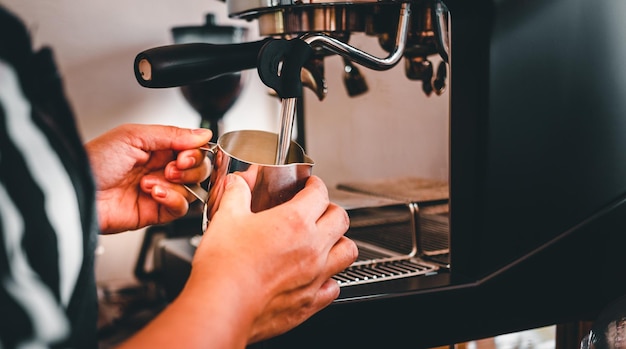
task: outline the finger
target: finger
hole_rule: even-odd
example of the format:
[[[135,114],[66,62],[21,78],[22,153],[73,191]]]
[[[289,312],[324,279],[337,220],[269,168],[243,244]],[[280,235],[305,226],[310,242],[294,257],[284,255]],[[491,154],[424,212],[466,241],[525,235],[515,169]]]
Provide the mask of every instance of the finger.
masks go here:
[[[175,164],[178,169],[183,170],[189,169],[200,166],[208,165],[210,162],[206,155],[206,151],[204,151],[197,149],[191,149],[179,152],[176,159]]]
[[[327,237],[327,246],[326,244],[327,251],[338,241],[342,238],[349,228],[350,222],[347,212],[341,207],[333,203],[329,203],[325,212],[317,219],[316,223],[317,231],[325,233]]]
[[[251,190],[255,187],[256,182],[260,168],[260,166],[256,164],[252,164],[245,170],[235,172],[238,176],[242,177],[246,182]]]
[[[137,146],[143,150],[150,151],[170,149],[180,151],[190,149],[198,148],[205,145],[210,141],[212,134],[210,130],[202,128],[196,129],[179,128],[174,126],[156,125],[146,125],[137,124],[133,125],[128,125],[128,130]]]
[[[295,205],[294,209],[304,213],[301,217],[305,220],[316,222],[320,216],[321,216],[325,213],[329,204],[328,192],[326,187],[322,180],[318,177],[313,175],[307,181],[304,188],[299,192],[290,200],[288,201],[289,205]]]
[[[245,180],[241,176],[230,173],[225,178],[223,192],[218,210],[222,210],[234,212],[238,212],[243,209],[247,209],[247,212],[250,212],[251,200],[251,192]]]
[[[160,179],[156,176],[150,175],[146,175],[141,178],[139,185],[142,191],[146,193],[146,194],[150,194],[154,186],[160,184]]]
[[[210,173],[211,168],[208,164],[208,159],[204,165],[200,166],[193,167],[186,169],[180,169],[177,165],[177,161],[173,161],[167,164],[164,170],[165,179],[175,183],[198,183],[203,181],[207,179]]]
[[[340,295],[340,288],[338,282],[329,277],[320,283],[310,284],[299,289],[288,292],[284,297],[295,297],[296,299],[301,298],[300,301],[294,301],[305,312],[310,314],[305,316],[307,317],[315,313],[329,305]],[[315,293],[312,297],[307,295],[311,292]]]
[[[182,186],[183,185],[174,184],[158,176],[152,175],[145,175],[140,182],[140,188],[144,193],[152,195],[155,186],[159,186],[163,189],[167,189],[169,191],[173,191],[179,194],[189,203],[195,201],[197,198]]]
[[[154,185],[150,193],[153,200],[160,204],[165,211],[171,216],[175,218],[184,216],[187,212],[189,207],[189,203],[185,197],[185,196],[170,187],[159,185]]]
[[[340,288],[338,282],[332,278],[328,278],[322,285],[319,290],[315,301],[313,306],[319,310],[324,308],[332,303],[336,299],[337,299],[340,293]]]
[[[331,247],[326,263],[325,272],[322,276],[323,279],[329,278],[343,271],[358,259],[358,249],[354,241],[344,236],[343,236]]]

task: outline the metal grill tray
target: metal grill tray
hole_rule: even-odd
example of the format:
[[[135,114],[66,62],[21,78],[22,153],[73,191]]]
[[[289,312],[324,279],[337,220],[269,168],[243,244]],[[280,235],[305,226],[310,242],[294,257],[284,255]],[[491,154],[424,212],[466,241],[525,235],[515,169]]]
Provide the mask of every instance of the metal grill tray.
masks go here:
[[[351,286],[402,278],[421,275],[426,275],[430,273],[434,273],[438,270],[438,266],[423,262],[417,259],[410,258],[366,264],[355,265],[332,277],[338,282],[340,287]]]
[[[440,266],[435,263],[429,263],[415,256],[415,250],[411,227],[408,221],[398,220],[392,223],[392,219],[387,219],[384,224],[371,226],[358,224],[353,224],[347,235],[355,241],[359,250],[359,255],[357,260],[353,265],[333,277],[338,283],[340,287],[345,287],[402,278],[429,274],[437,272]],[[390,212],[384,212],[383,216],[391,217]],[[354,223],[362,221],[357,218]],[[373,220],[372,215],[368,220]]]
[[[448,237],[443,223],[448,221],[433,207],[430,214],[419,215],[417,206],[406,202],[389,198],[377,197],[366,194],[341,190],[330,190],[331,199],[346,209],[350,217],[350,227],[346,235],[356,243],[359,250],[358,260],[349,267],[333,277],[341,287],[357,285],[435,273],[441,268],[442,264],[428,261],[420,257],[447,252]],[[418,241],[416,229],[418,225],[423,234]]]

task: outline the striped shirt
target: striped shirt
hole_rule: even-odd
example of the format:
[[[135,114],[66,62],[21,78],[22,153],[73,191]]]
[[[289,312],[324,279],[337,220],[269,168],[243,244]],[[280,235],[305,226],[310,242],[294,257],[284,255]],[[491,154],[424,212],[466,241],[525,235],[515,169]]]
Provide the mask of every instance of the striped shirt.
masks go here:
[[[65,99],[61,81],[53,59],[52,51],[46,48],[33,53],[27,31],[17,19],[0,7],[0,348],[96,348],[97,307],[93,263],[93,253],[96,243],[97,222],[95,218],[94,188],[87,159],[69,106]]]

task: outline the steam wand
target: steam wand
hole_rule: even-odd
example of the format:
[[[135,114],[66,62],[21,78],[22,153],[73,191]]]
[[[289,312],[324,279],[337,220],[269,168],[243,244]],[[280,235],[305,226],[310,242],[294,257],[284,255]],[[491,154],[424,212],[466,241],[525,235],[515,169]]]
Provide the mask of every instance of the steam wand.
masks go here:
[[[282,165],[286,163],[287,157],[292,136],[293,122],[296,111],[297,98],[286,98],[282,100],[281,110],[282,108],[280,130],[278,134],[278,140],[275,164],[278,165]]]

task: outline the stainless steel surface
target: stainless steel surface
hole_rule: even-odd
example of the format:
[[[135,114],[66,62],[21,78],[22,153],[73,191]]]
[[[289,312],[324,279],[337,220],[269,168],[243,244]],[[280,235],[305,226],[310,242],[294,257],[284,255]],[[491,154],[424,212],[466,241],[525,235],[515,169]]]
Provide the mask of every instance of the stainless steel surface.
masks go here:
[[[341,4],[368,4],[377,3],[377,0],[353,0],[349,1],[341,0],[326,0],[322,1],[318,0],[305,0],[301,1],[297,0],[227,0],[227,7],[229,15],[243,17],[257,15],[261,13],[289,6],[300,5],[318,5]]]
[[[449,62],[450,48],[450,39],[449,35],[450,29],[450,18],[448,14],[448,10],[442,2],[438,1],[434,3],[434,12],[435,16],[434,25],[431,29],[434,33],[440,34],[435,36],[435,40],[437,40],[437,45],[440,49],[440,54],[442,57],[444,62]]]
[[[184,184],[185,189],[193,195],[205,205],[207,204],[208,195],[208,191],[203,188],[200,184]],[[210,142],[205,146],[197,148],[201,150],[208,152],[206,154],[212,164],[215,158],[215,150],[218,144]]]
[[[275,165],[283,165],[285,164],[292,138],[292,134],[294,119],[296,111],[296,106],[297,98],[283,98],[281,105],[281,122],[278,135],[276,156]]]
[[[184,185],[185,189],[193,195],[204,204],[206,201],[208,196],[208,192],[202,188],[199,184],[186,184],[188,185]]]
[[[360,11],[350,7],[340,6],[325,6],[323,7],[296,7],[287,9],[287,11],[276,11],[263,13],[259,15],[257,19],[260,33],[264,35],[275,35],[290,34],[310,32],[361,32],[365,30],[366,26],[366,22],[364,17]]]
[[[341,287],[353,286],[434,273],[440,270],[443,265],[424,259],[418,251],[423,249],[418,247],[416,237],[418,233],[416,219],[418,212],[417,204],[396,204],[391,206],[365,207],[348,210],[351,222],[347,235],[356,243],[359,250],[359,257],[351,266],[333,277]]]
[[[258,212],[289,200],[297,192],[303,188],[306,181],[311,174],[314,163],[312,159],[305,154],[303,149],[292,140],[283,165],[275,165],[278,139],[278,134],[263,131],[249,130],[241,130],[228,132],[220,136],[217,143],[210,180],[209,196],[206,203],[208,210],[205,215],[209,220],[218,208],[221,198],[224,181],[229,173],[238,172],[248,183],[252,192],[251,208],[252,212]]]
[[[237,172],[247,181],[252,190],[251,209],[255,213],[272,207],[288,200],[304,187],[305,182],[311,174],[314,163],[312,159],[306,155],[300,145],[286,137],[280,138],[278,134],[263,131],[251,130],[229,131],[218,138],[217,143],[209,143],[209,147],[199,148],[207,151],[207,155],[211,160],[212,165],[207,192],[200,184],[192,184],[184,185],[185,189],[191,193],[203,203],[202,224],[202,233],[206,230],[211,218],[218,208],[221,200],[223,185],[226,175]],[[288,143],[283,145],[286,150],[280,157],[281,164],[277,164],[279,143],[284,141]]]
[[[334,277],[341,287],[353,286],[434,273],[438,272],[449,267],[448,263],[430,257],[448,252],[441,250],[441,242],[447,242],[448,232],[447,225],[437,224],[429,224],[429,222],[440,223],[435,210],[422,216],[417,204],[398,199],[360,192],[333,189],[329,191],[331,200],[347,210],[350,220],[350,227],[346,235],[356,243],[359,251],[358,259],[351,266]],[[421,230],[427,227],[427,235]]]
[[[410,4],[404,2],[401,7],[398,26],[394,46],[389,56],[385,58],[379,58],[374,56],[328,35],[321,33],[304,34],[301,39],[314,47],[320,47],[349,59],[371,69],[378,70],[385,70],[395,66],[402,57],[404,52],[410,19]]]
[[[352,286],[397,279],[422,275],[426,275],[430,273],[435,273],[439,269],[436,265],[419,260],[402,258],[396,260],[379,263],[371,263],[366,265],[349,267],[349,268],[334,276],[333,279],[337,281],[340,287]]]

